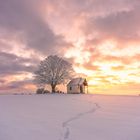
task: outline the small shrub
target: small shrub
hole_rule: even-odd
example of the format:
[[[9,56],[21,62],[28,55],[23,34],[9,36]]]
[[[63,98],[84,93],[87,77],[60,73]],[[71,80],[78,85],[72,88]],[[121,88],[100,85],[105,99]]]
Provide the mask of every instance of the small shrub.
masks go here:
[[[45,88],[40,88],[36,90],[36,94],[43,94],[50,93],[50,91],[48,90],[43,89]]]
[[[44,94],[44,88],[40,88],[36,90],[36,94]]]

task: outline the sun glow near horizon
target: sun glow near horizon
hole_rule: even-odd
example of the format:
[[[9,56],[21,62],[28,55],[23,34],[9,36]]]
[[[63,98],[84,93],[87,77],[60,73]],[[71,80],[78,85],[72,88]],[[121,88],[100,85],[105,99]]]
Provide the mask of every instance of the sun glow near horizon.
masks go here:
[[[133,93],[133,91],[129,91],[130,84],[138,89],[139,89],[140,85],[140,78],[139,71],[140,63],[136,61],[135,55],[137,55],[139,49],[138,46],[136,50],[132,49],[129,50],[129,48],[132,48],[131,43],[128,47],[128,50],[121,48],[118,51],[117,45],[118,44],[114,41],[109,40],[104,43],[94,47],[97,47],[95,51],[99,50],[98,51],[99,55],[98,53],[94,58],[94,51],[89,51],[85,49],[89,47],[90,46],[86,46],[83,50],[83,44],[76,43],[78,44],[77,50],[69,51],[68,50],[66,56],[74,58],[76,65],[74,65],[74,69],[77,73],[82,74],[87,77],[87,79],[89,83],[89,93],[99,93],[114,94],[115,91],[121,93],[116,93],[119,94],[128,94],[128,95]],[[137,90],[134,94],[138,94]],[[85,42],[83,39],[82,43]],[[80,44],[82,49],[80,49]],[[132,64],[130,66],[129,63],[130,63]],[[132,60],[133,64],[131,61]]]

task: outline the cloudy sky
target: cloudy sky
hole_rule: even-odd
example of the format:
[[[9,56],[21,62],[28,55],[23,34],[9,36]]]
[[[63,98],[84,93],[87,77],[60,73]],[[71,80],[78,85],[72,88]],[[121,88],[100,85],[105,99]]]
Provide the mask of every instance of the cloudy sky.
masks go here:
[[[86,76],[89,82],[89,89],[90,93],[119,94],[129,94],[134,95],[140,93],[140,0],[0,0],[0,93],[27,92],[33,91],[35,87],[32,83],[32,73],[40,61],[47,56],[53,54],[68,58],[73,64],[75,70],[78,76],[82,75]]]

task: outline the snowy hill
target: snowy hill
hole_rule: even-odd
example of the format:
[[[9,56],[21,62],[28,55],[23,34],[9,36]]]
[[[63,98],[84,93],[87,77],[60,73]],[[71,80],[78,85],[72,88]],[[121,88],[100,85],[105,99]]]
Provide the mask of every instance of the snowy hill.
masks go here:
[[[140,97],[120,96],[110,96],[88,95],[75,95],[56,94],[52,95],[0,95],[0,140],[140,140],[140,103]]]

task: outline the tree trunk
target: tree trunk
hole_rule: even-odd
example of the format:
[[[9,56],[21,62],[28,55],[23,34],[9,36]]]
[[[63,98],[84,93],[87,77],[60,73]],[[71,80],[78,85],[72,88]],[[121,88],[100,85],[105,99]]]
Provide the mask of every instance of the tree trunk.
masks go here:
[[[56,85],[51,85],[52,90],[52,94],[53,93],[57,92],[55,90]]]

